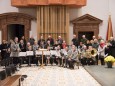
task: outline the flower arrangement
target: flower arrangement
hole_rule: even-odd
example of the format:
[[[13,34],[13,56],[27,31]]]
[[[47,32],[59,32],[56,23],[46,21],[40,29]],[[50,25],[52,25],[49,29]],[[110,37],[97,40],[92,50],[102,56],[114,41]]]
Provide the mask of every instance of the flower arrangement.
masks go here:
[[[103,60],[106,62],[113,62],[111,63],[115,62],[115,60],[113,56],[108,56]]]

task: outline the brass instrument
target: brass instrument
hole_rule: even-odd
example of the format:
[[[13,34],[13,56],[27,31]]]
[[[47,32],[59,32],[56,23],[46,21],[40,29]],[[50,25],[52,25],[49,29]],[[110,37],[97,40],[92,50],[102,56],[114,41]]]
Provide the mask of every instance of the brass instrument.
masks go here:
[[[97,51],[94,47],[92,50],[86,50],[86,57],[91,58],[91,57],[95,57],[97,55]]]

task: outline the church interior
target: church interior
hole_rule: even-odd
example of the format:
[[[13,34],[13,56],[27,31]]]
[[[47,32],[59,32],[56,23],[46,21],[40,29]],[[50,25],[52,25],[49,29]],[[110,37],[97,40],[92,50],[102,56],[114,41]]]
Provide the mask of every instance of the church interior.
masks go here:
[[[0,0],[0,86],[71,86],[115,86],[115,81],[114,83],[115,77],[114,75],[115,71],[115,10],[114,12],[115,4],[115,0]]]

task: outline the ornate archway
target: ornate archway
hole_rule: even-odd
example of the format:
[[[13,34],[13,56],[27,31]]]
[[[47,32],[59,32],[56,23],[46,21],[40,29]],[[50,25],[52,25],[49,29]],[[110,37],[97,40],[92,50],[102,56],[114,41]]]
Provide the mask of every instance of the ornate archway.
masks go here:
[[[8,40],[8,33],[7,35],[8,31],[7,26],[11,24],[17,24],[24,25],[25,28],[23,29],[25,30],[24,35],[27,41],[29,37],[29,32],[31,29],[31,20],[35,19],[35,18],[27,14],[15,12],[11,12],[9,13],[0,14],[0,29],[2,33],[2,40]]]
[[[75,19],[70,22],[73,23],[73,33],[76,34],[77,38],[79,38],[78,34],[79,36],[79,32],[91,32],[95,34],[92,35],[95,35],[97,39],[99,32],[99,24],[103,22],[102,20],[95,17],[89,14],[86,14],[82,16]],[[88,34],[89,34],[90,33],[88,33]]]

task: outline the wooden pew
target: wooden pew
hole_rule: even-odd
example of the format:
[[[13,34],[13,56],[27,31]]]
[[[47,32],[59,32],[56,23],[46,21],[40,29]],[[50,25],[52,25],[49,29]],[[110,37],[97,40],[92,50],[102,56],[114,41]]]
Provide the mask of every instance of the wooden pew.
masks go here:
[[[0,86],[20,86],[20,81],[21,75],[13,75],[15,76],[10,76],[5,79],[0,81]]]

